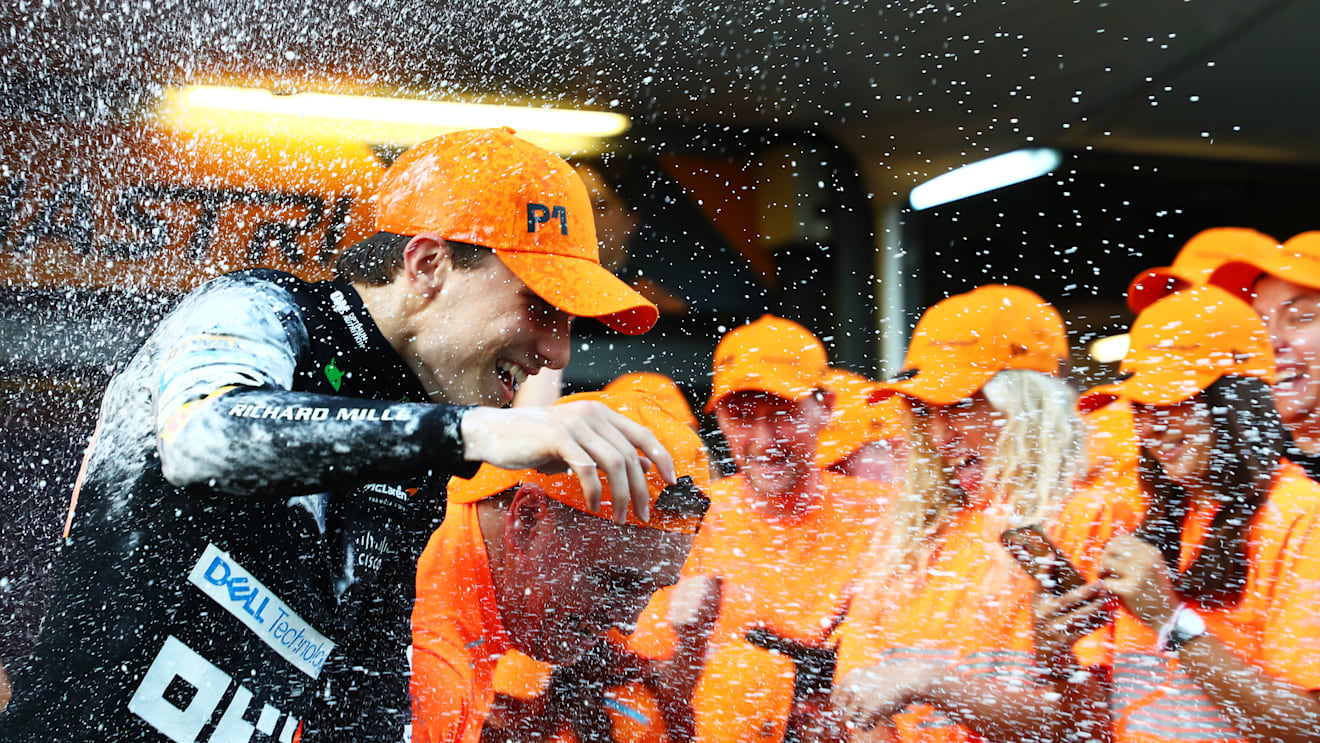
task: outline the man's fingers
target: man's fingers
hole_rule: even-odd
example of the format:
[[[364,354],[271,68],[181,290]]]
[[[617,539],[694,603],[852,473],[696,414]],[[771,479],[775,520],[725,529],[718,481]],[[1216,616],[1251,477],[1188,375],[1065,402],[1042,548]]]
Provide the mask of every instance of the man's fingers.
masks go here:
[[[570,440],[564,443],[566,451],[562,459],[563,463],[577,476],[582,488],[587,508],[594,513],[599,511],[601,507],[601,494],[602,490],[596,463],[590,453],[578,444]]]
[[[612,421],[606,421],[593,429],[599,436],[615,449],[622,461],[625,480],[621,488],[610,473],[610,485],[614,519],[621,524],[626,522],[629,499],[639,519],[644,522],[649,520],[650,497],[642,464],[642,458],[632,444],[619,429],[611,425]]]
[[[609,411],[615,420],[616,426],[623,434],[630,443],[633,448],[641,450],[645,455],[654,464],[665,483],[671,485],[676,482],[676,472],[672,458],[669,453],[650,430],[639,424],[619,414]]]
[[[1100,600],[1107,600],[1106,594],[1099,583],[1092,582],[1072,590],[1059,597],[1055,611],[1059,614],[1066,614],[1084,605]]]
[[[1060,634],[1070,637],[1079,637],[1084,636],[1107,623],[1110,617],[1107,608],[1107,602],[1096,599],[1080,605],[1061,617],[1062,622]]]
[[[854,700],[850,684],[841,683],[834,688],[831,697],[831,705],[836,711],[840,722],[845,725],[851,725],[854,712],[853,707]]]
[[[620,524],[626,522],[626,510],[629,497],[629,488],[627,482],[627,469],[624,455],[612,444],[590,427],[577,433],[578,443],[596,464],[601,479],[609,485],[613,519]],[[594,511],[599,512],[602,507],[599,497],[600,480],[596,484],[598,495]]]

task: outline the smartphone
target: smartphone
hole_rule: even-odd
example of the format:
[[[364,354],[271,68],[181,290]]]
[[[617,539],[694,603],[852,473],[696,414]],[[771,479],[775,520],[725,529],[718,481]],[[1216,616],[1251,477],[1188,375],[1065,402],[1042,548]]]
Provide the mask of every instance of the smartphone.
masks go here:
[[[1048,591],[1054,595],[1062,595],[1087,583],[1081,574],[1036,525],[1005,530],[1000,537],[1000,541],[1008,552],[1028,574],[1034,578]]]

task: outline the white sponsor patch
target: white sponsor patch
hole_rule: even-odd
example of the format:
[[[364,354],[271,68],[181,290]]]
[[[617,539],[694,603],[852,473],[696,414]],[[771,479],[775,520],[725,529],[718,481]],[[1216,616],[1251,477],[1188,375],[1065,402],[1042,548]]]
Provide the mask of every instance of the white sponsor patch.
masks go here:
[[[164,642],[128,704],[130,710],[175,743],[198,743],[202,731],[214,715],[226,691],[234,685],[232,677],[171,634]],[[241,684],[237,684],[233,694],[218,723],[207,739],[207,743],[250,743],[255,730],[270,738],[275,738],[276,727],[282,716],[284,720],[278,739],[282,743],[290,743],[299,723],[298,718],[284,713],[270,704],[262,704],[259,718],[254,724],[244,719],[253,701],[253,693]],[[167,697],[168,690],[177,678],[196,690],[184,707],[177,706],[177,701]]]
[[[328,657],[336,645],[296,614],[267,588],[223,551],[209,543],[189,576],[189,581],[256,633],[260,639],[300,670],[314,679],[318,677]]]

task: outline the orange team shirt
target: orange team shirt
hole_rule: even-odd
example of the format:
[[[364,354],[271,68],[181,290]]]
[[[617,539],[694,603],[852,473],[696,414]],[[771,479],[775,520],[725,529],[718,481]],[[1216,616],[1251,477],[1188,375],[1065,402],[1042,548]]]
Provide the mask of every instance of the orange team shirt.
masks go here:
[[[1031,599],[1036,582],[1016,565],[999,544],[1006,518],[986,508],[971,508],[956,515],[920,567],[877,584],[868,584],[856,599],[840,632],[841,640],[836,681],[857,668],[888,661],[941,660],[952,665],[959,673],[1018,683],[1035,683]],[[1097,498],[1069,498],[1049,536],[1072,561],[1079,562],[1078,546],[1086,545],[1095,531],[1109,531]],[[979,741],[979,737],[926,705],[914,705],[893,718],[900,741]]]
[[[745,740],[781,737],[792,695],[794,667],[790,659],[748,644],[743,637],[748,628],[764,627],[797,642],[819,646],[826,642],[850,603],[859,566],[878,532],[883,532],[893,490],[885,485],[822,471],[824,498],[804,515],[790,519],[768,519],[755,510],[747,497],[745,479],[738,475],[718,480],[711,488],[712,505],[683,570],[683,576],[720,576],[723,580],[722,604],[710,641],[705,668],[693,704],[697,719],[697,739],[704,741]],[[666,620],[669,590],[653,598],[629,642],[630,649],[650,657],[668,657],[676,642]]]
[[[1308,690],[1320,689],[1320,572],[1320,485],[1308,479],[1301,467],[1286,461],[1275,479],[1267,501],[1252,519],[1247,550],[1249,565],[1243,598],[1234,606],[1214,610],[1190,604],[1203,617],[1210,632],[1244,660],[1272,676]],[[1226,717],[1179,666],[1176,656],[1155,651],[1156,632],[1122,609],[1113,626],[1114,701],[1117,741],[1128,743],[1239,741],[1243,739]],[[1215,511],[1209,507],[1191,511],[1184,522],[1180,562],[1184,570],[1200,549]]]
[[[494,695],[504,695],[525,701],[534,699],[549,692],[555,666],[532,658],[514,648],[499,657],[492,681]],[[611,717],[616,728],[650,727],[653,720],[660,720],[657,706],[642,689],[633,690],[631,685],[606,690],[601,701],[604,708]],[[577,740],[566,722],[549,738],[550,743],[572,743]],[[622,647],[628,639],[617,630],[611,630],[602,641]],[[636,740],[633,733],[622,735],[616,734],[616,739],[622,742]],[[665,738],[653,738],[656,743],[664,743]]]
[[[413,644],[411,689],[413,708],[412,740],[416,743],[476,743],[493,700],[492,678],[499,656],[511,649],[500,619],[483,536],[479,528],[476,506],[451,504],[442,526],[432,535],[418,563],[416,601],[412,617]]]

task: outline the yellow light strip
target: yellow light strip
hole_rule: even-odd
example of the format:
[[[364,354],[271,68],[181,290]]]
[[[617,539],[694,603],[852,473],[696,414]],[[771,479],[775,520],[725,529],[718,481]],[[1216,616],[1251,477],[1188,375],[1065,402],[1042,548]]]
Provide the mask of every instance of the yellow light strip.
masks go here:
[[[582,154],[598,151],[603,139],[623,133],[631,125],[628,117],[612,112],[491,105],[366,96],[313,93],[278,95],[264,89],[215,86],[192,86],[167,89],[156,114],[169,127],[211,133],[321,140],[347,140],[383,144],[410,145],[445,132],[471,128],[510,126],[522,137],[561,154]]]

